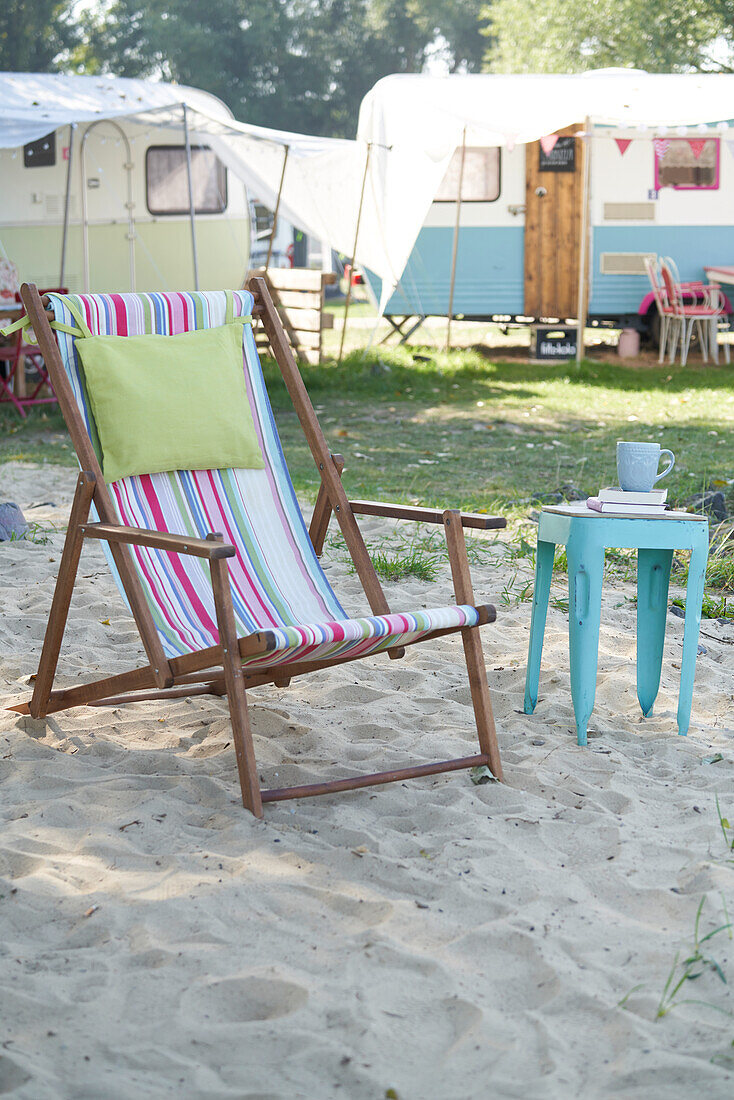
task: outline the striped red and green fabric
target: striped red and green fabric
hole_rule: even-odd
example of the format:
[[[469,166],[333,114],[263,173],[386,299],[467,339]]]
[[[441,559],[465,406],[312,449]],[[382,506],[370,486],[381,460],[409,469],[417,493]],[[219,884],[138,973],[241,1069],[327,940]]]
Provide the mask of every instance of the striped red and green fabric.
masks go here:
[[[254,422],[266,468],[168,472],[124,478],[109,485],[121,524],[196,537],[218,530],[236,548],[237,556],[228,560],[237,630],[241,637],[263,629],[275,632],[276,650],[253,662],[268,663],[374,653],[402,641],[414,640],[436,629],[475,625],[478,615],[473,607],[451,607],[410,614],[349,619],[333,592],[313,550],[282,453],[250,325],[243,324],[243,370]],[[204,559],[143,547],[131,547],[133,560],[167,657],[174,657],[219,643],[209,569]],[[224,324],[227,318],[227,295],[223,292],[174,292],[146,294],[50,295],[56,321],[73,328],[80,313],[92,335],[172,334]],[[64,365],[92,441],[96,444],[96,433],[86,396],[74,336],[59,329],[57,334]],[[235,316],[249,316],[254,301],[247,291],[230,294]],[[120,584],[107,546],[106,556]]]

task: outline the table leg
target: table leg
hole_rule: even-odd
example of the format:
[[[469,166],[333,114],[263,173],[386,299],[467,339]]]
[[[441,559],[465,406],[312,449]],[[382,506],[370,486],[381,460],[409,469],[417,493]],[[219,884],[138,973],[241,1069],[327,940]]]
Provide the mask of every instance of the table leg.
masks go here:
[[[708,524],[700,524],[701,534],[697,538],[697,545],[692,549],[687,584],[683,650],[681,664],[681,677],[677,718],[679,735],[686,735],[689,727],[696,659],[697,655],[702,603],[708,554]]]
[[[567,547],[569,586],[569,645],[571,690],[576,722],[578,745],[587,745],[587,726],[594,706],[598,659],[598,650],[604,558],[604,548],[577,542],[571,538]]]
[[[709,323],[709,344],[711,352],[711,356],[714,363],[718,365],[719,361],[718,330],[718,316],[713,316]]]
[[[669,580],[672,560],[672,550],[639,549],[637,565],[637,695],[644,717],[650,717],[659,688],[666,623]]]
[[[532,608],[524,703],[524,713],[532,714],[537,703],[538,689],[543,641],[556,544],[538,540],[536,552],[536,569]]]

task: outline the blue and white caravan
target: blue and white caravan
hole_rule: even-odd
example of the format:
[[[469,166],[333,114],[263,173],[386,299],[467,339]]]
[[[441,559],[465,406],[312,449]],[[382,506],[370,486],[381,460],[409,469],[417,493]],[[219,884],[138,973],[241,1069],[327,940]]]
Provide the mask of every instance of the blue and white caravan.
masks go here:
[[[411,145],[446,165],[400,277],[387,298],[384,312],[398,328],[433,315],[516,323],[587,318],[589,324],[633,328],[655,335],[656,311],[643,261],[650,254],[673,256],[684,281],[705,281],[707,268],[734,268],[734,97],[734,75],[648,75],[631,69],[569,75],[394,76],[381,80],[363,101],[359,137],[385,150],[383,161]],[[378,301],[384,288],[380,279],[368,270],[368,283]],[[392,201],[386,174],[383,203]]]

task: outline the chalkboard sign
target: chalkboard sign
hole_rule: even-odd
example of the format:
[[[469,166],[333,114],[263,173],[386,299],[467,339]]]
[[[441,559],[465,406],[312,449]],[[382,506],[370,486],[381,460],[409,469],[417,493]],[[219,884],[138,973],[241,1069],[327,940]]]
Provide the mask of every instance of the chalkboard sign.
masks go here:
[[[539,151],[539,171],[570,172],[575,172],[575,150],[576,144],[574,135],[559,136],[553,148],[549,152],[545,152],[540,144]]]
[[[577,353],[577,328],[538,325],[533,327],[532,351],[535,358],[545,360],[564,359],[575,358]]]

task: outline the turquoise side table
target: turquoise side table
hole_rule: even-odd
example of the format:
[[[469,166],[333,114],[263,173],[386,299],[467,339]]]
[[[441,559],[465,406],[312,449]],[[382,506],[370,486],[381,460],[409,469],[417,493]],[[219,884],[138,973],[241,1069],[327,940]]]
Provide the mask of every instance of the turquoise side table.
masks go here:
[[[656,518],[642,518],[592,512],[583,501],[566,505],[544,507],[540,514],[536,561],[536,570],[523,712],[532,715],[537,702],[540,665],[555,548],[559,543],[567,548],[569,588],[569,645],[571,690],[579,745],[587,745],[587,724],[593,710],[596,687],[601,600],[605,547],[637,549],[637,695],[644,716],[650,716],[659,688],[667,611],[669,578],[674,549],[691,550],[687,587],[683,650],[677,719],[679,735],[688,733],[709,540],[708,518],[683,512],[668,512]]]

